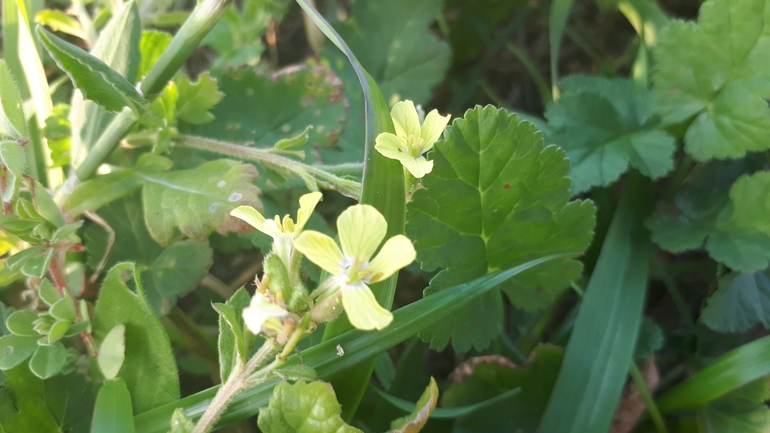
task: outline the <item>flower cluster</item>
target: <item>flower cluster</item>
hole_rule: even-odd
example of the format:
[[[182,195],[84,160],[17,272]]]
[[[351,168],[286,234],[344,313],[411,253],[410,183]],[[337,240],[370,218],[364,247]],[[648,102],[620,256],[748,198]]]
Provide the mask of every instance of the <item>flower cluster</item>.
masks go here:
[[[375,140],[375,147],[383,156],[400,161],[409,173],[416,178],[422,178],[433,169],[433,162],[426,159],[423,155],[430,150],[441,136],[449,121],[450,115],[442,116],[438,114],[437,110],[433,110],[423,119],[411,100],[396,102],[391,111],[391,115],[395,128],[396,134],[386,133],[379,134]]]
[[[243,312],[244,321],[250,330],[283,340],[298,321],[300,316],[307,314],[314,323],[331,320],[339,314],[341,305],[353,327],[363,330],[383,329],[392,322],[393,314],[378,303],[369,285],[386,279],[415,260],[416,253],[409,239],[402,235],[393,236],[383,244],[387,230],[387,221],[374,207],[367,205],[355,205],[342,212],[337,221],[340,246],[334,239],[320,232],[303,229],[321,196],[318,192],[302,195],[296,224],[288,215],[283,218],[267,219],[254,208],[243,206],[236,208],[231,214],[246,221],[257,229],[273,238],[273,251],[264,260],[265,276],[258,283],[258,289],[250,304]],[[299,265],[302,254],[331,275],[319,284],[318,288],[308,295],[301,280]]]

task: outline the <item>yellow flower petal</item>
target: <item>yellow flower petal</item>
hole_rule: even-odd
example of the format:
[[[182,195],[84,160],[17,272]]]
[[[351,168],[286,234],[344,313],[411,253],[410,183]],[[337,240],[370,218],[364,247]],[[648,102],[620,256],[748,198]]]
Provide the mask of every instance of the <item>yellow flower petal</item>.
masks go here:
[[[404,140],[401,139],[392,134],[386,133],[381,133],[376,139],[375,144],[375,148],[379,153],[388,158],[401,161],[404,158],[411,158],[406,148]]]
[[[373,276],[370,282],[375,283],[383,280],[389,277],[394,273],[412,263],[416,257],[416,252],[411,242],[406,236],[401,235],[397,235],[388,239],[376,256],[370,263],[369,268],[372,272]]]
[[[424,122],[422,125],[420,136],[424,140],[421,152],[421,154],[431,149],[435,143],[441,136],[449,121],[451,116],[450,115],[440,116],[437,110],[432,110],[426,117]]]
[[[288,315],[288,311],[281,307],[268,301],[263,294],[257,292],[252,299],[249,306],[243,309],[243,318],[246,325],[254,334],[259,334],[265,325],[270,319],[283,317]]]
[[[432,171],[433,165],[433,161],[429,161],[425,159],[425,157],[421,156],[417,158],[410,157],[406,158],[400,160],[405,168],[416,178],[421,178]]]
[[[420,121],[414,105],[412,101],[407,100],[396,103],[391,110],[391,115],[397,136],[404,138],[409,136],[420,137]]]
[[[266,223],[265,217],[257,210],[250,206],[239,206],[231,211],[230,215],[243,220],[261,232],[273,237],[282,235],[281,233],[274,224],[269,226]]]
[[[382,215],[373,207],[369,205],[354,205],[342,212],[336,221],[341,245],[345,256],[351,259],[360,259],[368,261],[377,249],[386,235],[387,223]]]
[[[308,230],[301,233],[294,242],[294,248],[306,256],[309,260],[328,272],[333,275],[341,275],[341,270],[340,266],[345,259],[336,243],[331,237],[319,232]]]
[[[388,326],[393,319],[392,313],[379,305],[372,292],[366,285],[361,284],[356,286],[344,286],[342,289],[342,303],[351,324],[356,328],[360,330],[371,330],[375,329],[380,330]]]
[[[297,214],[297,220],[294,232],[295,234],[301,232],[305,225],[309,219],[317,204],[322,198],[322,193],[318,192],[310,192],[312,193],[305,194],[299,199],[300,207]]]

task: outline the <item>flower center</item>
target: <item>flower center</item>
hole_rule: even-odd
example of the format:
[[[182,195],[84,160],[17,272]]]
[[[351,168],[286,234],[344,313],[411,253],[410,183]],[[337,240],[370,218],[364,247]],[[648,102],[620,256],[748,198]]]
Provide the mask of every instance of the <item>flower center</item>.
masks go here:
[[[350,263],[349,259],[346,261],[351,264],[345,268],[343,266],[343,274],[348,278],[346,283],[352,285],[361,282],[367,282],[371,277],[372,271],[367,267],[368,263],[364,259],[356,258]]]
[[[424,142],[424,140],[420,137],[416,137],[412,135],[407,136],[405,140],[407,145],[408,150],[408,154],[412,157],[417,158],[421,156],[421,152]]]

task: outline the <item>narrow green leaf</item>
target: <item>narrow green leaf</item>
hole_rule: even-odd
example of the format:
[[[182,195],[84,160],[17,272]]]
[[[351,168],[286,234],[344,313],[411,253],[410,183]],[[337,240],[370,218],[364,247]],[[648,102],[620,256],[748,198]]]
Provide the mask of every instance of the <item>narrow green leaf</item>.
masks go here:
[[[101,372],[107,380],[116,379],[125,359],[125,325],[119,324],[110,330],[103,340],[99,350],[99,354],[97,359]]]
[[[555,100],[558,100],[559,94],[558,80],[559,70],[560,48],[561,50],[562,39],[573,4],[573,0],[552,0],[549,17],[550,62],[551,76],[552,94]]]
[[[133,263],[123,263],[115,266],[106,276],[101,288],[93,314],[93,333],[97,343],[102,343],[109,331],[119,324],[125,325],[125,351],[126,357],[117,376],[124,380],[131,394],[134,411],[141,412],[178,399],[180,393],[178,372],[168,336],[143,297],[143,292]],[[133,293],[125,283],[130,280],[139,293]]]
[[[39,289],[39,296],[47,305],[52,306],[63,297],[56,291],[49,279],[44,279],[41,283]]]
[[[22,139],[28,135],[26,120],[23,109],[22,100],[15,80],[5,60],[0,59],[0,136],[5,135],[14,139]]]
[[[139,42],[141,31],[139,12],[137,6],[133,0],[125,3],[119,11],[114,11],[114,16],[101,32],[99,37],[92,47],[90,54],[99,59],[133,84],[140,63]],[[91,148],[106,129],[109,122],[115,118],[114,114],[110,113],[94,102],[85,100],[80,90],[75,90],[72,99],[70,117],[72,127],[71,156],[73,164],[77,167],[83,161]]]
[[[66,14],[60,10],[52,9],[45,9],[45,10],[38,12],[35,17],[35,22],[49,27],[56,32],[61,32],[88,41],[88,35],[83,28],[79,21],[75,18]]]
[[[92,433],[135,433],[132,405],[132,400],[131,395],[125,382],[121,379],[112,379],[104,382],[98,393],[94,410],[93,419],[91,430]]]
[[[47,346],[39,346],[29,361],[29,368],[35,375],[42,379],[46,379],[51,377],[60,373],[66,362],[67,353],[65,348],[59,341]]]
[[[307,0],[297,0],[301,7],[328,38],[345,54],[355,71],[363,90],[366,128],[365,135],[365,163],[360,203],[372,205],[383,215],[388,225],[386,237],[403,234],[405,223],[405,187],[402,165],[397,161],[386,158],[373,149],[375,138],[382,132],[395,132],[388,107],[375,81],[363,68],[353,53],[338,34]],[[358,406],[374,367],[375,359],[369,359],[363,364],[331,381],[343,406],[343,418],[350,419]],[[398,272],[385,281],[373,285],[372,289],[379,304],[390,310],[393,302]],[[324,335],[324,341],[344,333],[352,328],[346,318],[343,316],[327,326]]]
[[[55,60],[58,66],[65,71],[72,81],[74,86],[80,90],[85,98],[94,101],[109,111],[118,112],[127,106],[137,113],[141,113],[149,106],[149,102],[119,73],[97,58],[77,47],[64,41],[41,27],[38,27],[37,33],[44,46]]]
[[[385,329],[376,333],[353,330],[331,339],[302,352],[301,357],[295,354],[289,358],[287,366],[307,365],[315,369],[320,378],[327,378],[347,371],[364,361],[374,358],[381,353],[413,336],[422,329],[446,318],[457,312],[467,302],[488,292],[509,279],[527,270],[552,260],[564,259],[564,255],[553,255],[531,261],[511,269],[487,275],[468,283],[449,288],[443,292],[441,296],[430,296],[408,305],[394,312],[394,321]],[[135,418],[138,431],[150,433],[165,433],[168,426],[168,421],[175,408],[182,408],[190,418],[199,418],[219,388],[214,387],[177,401],[175,401],[140,414]],[[257,413],[260,407],[267,405],[272,389],[279,381],[272,380],[256,387],[245,390],[235,398],[220,420],[221,425],[244,419]],[[338,356],[336,349],[338,345],[344,349],[345,353],[342,357]]]
[[[657,400],[659,410],[663,413],[673,412],[697,408],[701,407],[748,383],[770,374],[770,337],[765,337],[741,346],[724,354],[706,367],[668,391]]]
[[[45,120],[52,110],[52,103],[47,78],[37,46],[31,30],[31,22],[25,2],[21,0],[15,0],[16,7],[14,12],[18,14],[18,29],[17,40],[18,56],[26,78],[27,87],[35,109],[35,117],[38,128],[43,129]]]
[[[220,372],[220,378],[223,383],[227,380],[238,358],[244,356],[243,345],[244,335],[242,313],[243,309],[249,305],[251,298],[245,288],[242,287],[230,297],[225,306],[233,310],[236,319],[227,320],[224,314],[220,314],[218,323],[219,327],[218,348]],[[215,303],[214,308],[218,310]]]
[[[571,335],[557,381],[538,431],[542,433],[563,432],[596,432],[608,430],[630,366],[641,321],[647,279],[650,243],[648,235],[641,224],[650,206],[650,182],[633,171],[629,176],[621,199],[602,247],[599,258],[592,274]]]

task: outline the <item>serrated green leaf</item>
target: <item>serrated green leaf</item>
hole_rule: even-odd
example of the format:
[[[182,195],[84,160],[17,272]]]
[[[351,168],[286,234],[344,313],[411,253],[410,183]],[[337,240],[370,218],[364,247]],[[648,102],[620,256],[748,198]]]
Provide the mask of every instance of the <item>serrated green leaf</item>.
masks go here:
[[[230,216],[230,211],[241,204],[261,208],[258,198],[259,189],[251,183],[257,176],[256,169],[251,165],[228,160],[215,160],[203,164],[193,169],[158,173],[136,173],[144,184],[142,196],[147,227],[154,239],[162,245],[170,245],[177,230],[194,240],[205,241],[214,230],[224,235],[231,231],[243,231],[250,230],[250,226],[241,220]]]
[[[334,27],[347,44],[363,67],[374,79],[378,84],[385,100],[392,104],[394,96],[400,100],[409,99],[419,103],[427,103],[430,97],[432,88],[440,82],[451,61],[451,53],[447,43],[436,38],[429,30],[435,20],[441,13],[444,1],[440,0],[426,0],[415,3],[409,0],[396,0],[385,3],[374,0],[358,0],[352,4],[350,19]]]
[[[135,265],[128,263],[122,263],[114,267],[105,278],[97,300],[93,315],[93,334],[97,343],[101,343],[109,331],[119,324],[125,325],[125,359],[118,376],[125,381],[131,394],[134,411],[141,412],[179,398],[179,379],[174,358],[169,339],[161,324],[143,298],[141,284],[137,277]],[[132,281],[139,293],[134,293],[126,286],[126,281]]]
[[[58,104],[53,107],[51,115],[45,121],[44,135],[47,140],[48,146],[51,152],[51,158],[53,162],[53,167],[63,167],[70,164],[71,138],[71,123],[69,119],[70,111],[69,105],[63,104]]]
[[[145,76],[160,57],[162,53],[172,40],[172,35],[165,32],[154,30],[144,30],[141,35],[141,39],[139,45],[141,60],[138,70],[137,81],[141,80]]]
[[[0,178],[4,178],[5,184],[2,190],[0,190],[0,200],[7,203],[11,201],[18,191],[19,181],[23,176],[26,163],[26,158],[23,150],[19,143],[11,141],[0,141],[0,161],[3,171],[0,175]]]
[[[695,178],[689,188],[683,189],[677,197],[677,210],[659,209],[647,224],[652,233],[652,240],[661,247],[673,251],[681,251],[705,247],[711,257],[735,270],[750,273],[766,268],[770,263],[770,221],[767,217],[770,211],[770,172],[760,172],[742,176],[730,187],[729,196],[720,191],[723,187],[717,187],[712,191],[702,189],[711,185],[708,179],[714,172],[700,172],[700,179]]]
[[[5,325],[10,332],[16,335],[31,337],[37,337],[41,336],[34,330],[33,322],[38,319],[38,315],[36,312],[28,310],[20,310],[12,313],[8,316],[5,322]]]
[[[535,258],[558,252],[580,254],[589,246],[594,222],[594,206],[588,201],[568,202],[570,194],[567,173],[569,166],[563,152],[554,146],[544,147],[542,137],[531,124],[490,106],[468,111],[463,119],[458,119],[445,131],[445,140],[437,143],[432,154],[435,165],[433,171],[422,180],[423,189],[417,190],[408,206],[407,236],[414,240],[422,269],[446,268],[432,279],[425,295],[431,295],[453,285],[468,281],[495,270],[508,268]],[[451,338],[455,350],[464,352],[472,347],[483,348],[499,333],[499,324],[502,319],[502,304],[499,292],[491,292],[481,299],[475,300],[447,321],[420,333],[420,337],[430,339],[432,348],[443,349]],[[516,306],[530,310],[546,306],[556,293],[580,275],[583,266],[575,259],[563,259],[525,273],[500,287]]]
[[[97,358],[98,364],[101,371],[105,378],[109,380],[116,378],[122,366],[125,359],[125,326],[122,324],[118,324],[110,330],[104,338],[99,349],[99,354]]]
[[[661,114],[663,122],[670,124],[679,123],[693,119],[684,137],[685,151],[699,161],[714,159],[739,158],[751,151],[758,151],[770,148],[770,144],[765,138],[770,132],[770,114],[765,99],[770,90],[770,54],[764,0],[708,0],[701,8],[698,23],[679,21],[672,21],[661,30],[654,53],[656,67],[653,76],[656,111]]]
[[[249,305],[251,298],[245,289],[241,287],[227,301],[222,310],[225,314],[220,313],[218,321],[219,328],[218,345],[220,376],[222,383],[226,381],[237,361],[238,357],[244,358],[244,337],[242,313],[243,309]],[[215,303],[214,308],[219,311]],[[229,314],[231,309],[234,314]]]
[[[52,9],[46,9],[37,13],[35,17],[35,22],[48,27],[57,32],[61,32],[88,41],[88,35],[83,28],[79,21],[75,18],[66,14],[60,10]]]
[[[323,382],[311,382],[299,381],[293,384],[284,381],[274,388],[269,405],[261,410],[258,419],[258,425],[261,430],[273,433],[324,433],[328,432],[345,433],[361,432],[362,431],[346,424],[340,415],[342,409],[330,384]]]
[[[224,95],[218,88],[216,80],[211,78],[210,74],[205,73],[198,76],[198,82],[193,82],[185,75],[178,81],[179,94],[179,98],[177,102],[177,114],[178,118],[192,124],[199,125],[208,123],[214,120],[214,115],[208,111],[223,99]]]
[[[24,113],[22,100],[15,80],[8,66],[4,60],[0,59],[0,136],[6,136],[15,139],[22,139],[28,135],[26,120]]]
[[[141,31],[141,26],[138,8],[134,1],[128,1],[117,11],[113,11],[114,15],[101,32],[99,37],[91,50],[90,54],[99,59],[133,84],[140,63],[139,42]],[[78,166],[85,158],[91,147],[101,135],[115,115],[108,112],[96,103],[84,99],[82,93],[76,89],[72,97],[70,116],[72,127],[72,137],[71,141],[72,155],[72,162]]]
[[[307,144],[303,147],[311,161],[328,164],[343,162],[362,161],[363,153],[360,138],[351,152],[336,145],[346,125],[346,101],[343,95],[342,84],[332,71],[323,66],[310,63],[301,67],[283,71],[272,77],[246,68],[217,76],[219,88],[225,95],[224,99],[209,111],[216,119],[208,124],[191,128],[193,132],[199,135],[236,142],[253,142],[256,146],[268,147],[283,139],[294,137],[312,125]]]
[[[66,362],[67,351],[60,342],[56,342],[47,346],[39,346],[29,361],[29,368],[35,375],[42,379],[46,379],[54,376],[60,373]]]
[[[0,338],[0,370],[8,370],[20,364],[32,355],[38,347],[37,343],[38,337],[26,337],[15,335],[6,335]]]
[[[700,316],[700,321],[717,332],[730,333],[741,333],[747,331],[758,323],[770,329],[770,269],[753,273],[730,273],[718,278],[718,290],[708,298],[707,303]]]
[[[39,26],[37,32],[42,43],[61,69],[67,73],[73,83],[82,93],[84,98],[95,102],[108,111],[119,112],[125,107],[130,107],[135,113],[141,113],[147,109],[149,103],[128,80],[101,60],[77,47],[66,42]]]
[[[570,161],[570,177],[573,182],[573,193],[584,192],[595,186],[607,186],[614,182],[631,167],[638,169],[644,175],[654,179],[663,176],[673,168],[673,155],[676,149],[675,138],[663,131],[652,129],[657,122],[652,113],[649,93],[630,80],[579,76],[571,76],[562,81],[563,95],[546,112],[554,143],[564,149]]]

